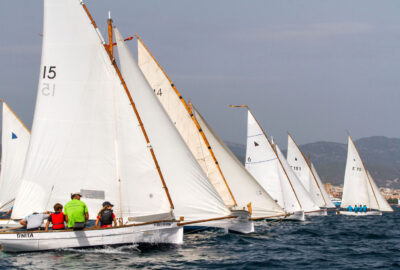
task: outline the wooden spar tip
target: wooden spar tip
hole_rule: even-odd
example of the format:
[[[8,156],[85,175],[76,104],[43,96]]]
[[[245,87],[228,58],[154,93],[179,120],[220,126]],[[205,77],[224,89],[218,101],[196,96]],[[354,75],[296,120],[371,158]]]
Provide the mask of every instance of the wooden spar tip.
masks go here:
[[[229,105],[229,107],[234,108],[250,108],[246,105]]]
[[[4,102],[5,103],[3,99],[1,98],[0,97],[0,102],[3,103]]]

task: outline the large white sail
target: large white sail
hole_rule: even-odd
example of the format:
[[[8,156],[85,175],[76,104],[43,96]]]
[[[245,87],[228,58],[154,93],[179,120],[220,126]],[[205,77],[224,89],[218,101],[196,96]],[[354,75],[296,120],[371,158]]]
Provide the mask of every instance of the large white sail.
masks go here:
[[[153,147],[171,194],[174,199],[174,203],[175,207],[174,211],[176,216],[183,216],[186,221],[194,221],[204,219],[211,219],[226,216],[231,213],[220,197],[203,172],[197,161],[192,154],[181,137],[160,103],[154,94],[153,90],[145,78],[118,30],[114,27],[117,43],[118,52],[122,73],[133,98],[137,103],[138,110],[142,118],[151,143],[149,147]]]
[[[376,184],[368,170],[367,169],[367,173],[369,180],[369,182],[373,191],[373,195],[374,195],[377,201],[379,208],[380,211],[385,212],[393,212],[393,210],[386,199],[384,197],[380,191],[378,186]]]
[[[194,156],[220,196],[223,200],[226,206],[231,207],[237,206],[235,200],[223,175],[219,169],[218,164],[212,155],[212,151],[208,146],[194,120],[190,114],[186,103],[157,62],[153,57],[140,39],[138,39],[138,64],[145,77],[165,110]]]
[[[318,181],[305,157],[294,140],[290,134],[288,136],[287,161],[294,172],[312,198],[315,203],[320,207],[333,207],[332,202],[324,197],[323,192],[325,190],[322,184]]]
[[[349,135],[348,137],[348,149],[346,165],[344,182],[342,200],[341,207],[346,208],[349,206],[355,207],[353,206],[365,205],[369,208],[379,210],[379,204],[376,198],[376,194],[374,194],[374,190],[370,183],[371,183],[361,158],[357,150],[353,141]]]
[[[7,104],[3,100],[2,117],[2,146],[1,161],[0,184],[0,211],[6,211],[10,209],[13,203],[20,184],[27,150],[29,145],[30,133],[28,129]]]
[[[326,203],[327,201],[326,207],[329,208],[336,208],[336,207],[333,203],[328,193],[325,188],[321,189],[323,197],[324,197]],[[311,166],[311,169],[315,178],[317,181],[320,187],[324,187],[322,181],[315,167],[312,162],[310,162]]]
[[[276,152],[284,170],[285,170],[287,176],[290,182],[291,186],[295,193],[298,200],[299,201],[302,208],[306,213],[308,212],[312,212],[319,211],[320,209],[316,203],[314,201],[303,185],[294,172],[287,161],[285,157],[278,146],[279,145],[275,145]]]
[[[273,147],[250,111],[248,111],[247,142],[245,167],[265,190],[278,202],[278,204],[288,212],[302,211],[302,208],[297,197],[285,172]]]
[[[56,0],[45,0],[42,56],[36,105],[30,143],[20,189],[15,202],[12,218],[21,218],[33,212],[41,212],[51,208],[54,203],[58,202],[63,204],[70,200],[70,193],[78,191],[83,195],[82,200],[87,204],[90,218],[94,218],[104,200],[114,203],[117,216],[127,217],[165,213],[171,210],[159,176],[138,126],[138,120],[129,113],[130,103],[126,97],[120,80],[103,45],[104,41],[85,11],[79,0],[60,1]]]
[[[286,213],[274,200],[260,184],[252,176],[245,168],[243,165],[212,129],[196,109],[193,107],[193,111],[201,127],[209,141],[215,154],[217,157],[222,170],[227,179],[230,187],[234,194],[239,207],[242,208],[246,207],[251,202],[252,216],[254,218],[259,218],[271,216],[282,215]]]

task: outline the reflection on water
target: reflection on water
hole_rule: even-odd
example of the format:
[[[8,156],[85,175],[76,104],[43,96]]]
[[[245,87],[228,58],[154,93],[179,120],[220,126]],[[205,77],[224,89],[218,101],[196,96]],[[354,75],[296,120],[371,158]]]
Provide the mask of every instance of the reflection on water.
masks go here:
[[[395,213],[381,216],[373,216],[357,217],[332,215],[327,217],[314,217],[303,223],[293,222],[268,223],[261,221],[256,224],[256,233],[247,235],[231,234],[225,234],[220,230],[215,229],[191,231],[184,236],[185,243],[181,246],[162,245],[158,246],[141,246],[135,245],[86,249],[72,249],[49,252],[16,254],[0,254],[0,268],[47,269],[96,269],[125,268],[179,269],[202,268],[263,268],[268,267],[276,269],[336,269],[351,268],[355,269],[380,268],[384,269],[393,268],[400,268],[400,233],[398,226],[400,219],[400,210],[396,209]]]

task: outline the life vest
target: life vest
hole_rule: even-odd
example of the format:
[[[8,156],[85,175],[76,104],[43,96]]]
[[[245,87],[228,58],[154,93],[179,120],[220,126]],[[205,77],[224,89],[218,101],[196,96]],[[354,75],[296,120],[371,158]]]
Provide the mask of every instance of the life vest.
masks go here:
[[[112,225],[113,219],[113,210],[109,209],[104,209],[100,214],[100,218],[101,226]]]
[[[59,212],[61,213],[52,213],[51,216],[51,220],[53,224],[53,228],[54,230],[61,229],[65,229],[64,219],[64,215],[63,212]]]

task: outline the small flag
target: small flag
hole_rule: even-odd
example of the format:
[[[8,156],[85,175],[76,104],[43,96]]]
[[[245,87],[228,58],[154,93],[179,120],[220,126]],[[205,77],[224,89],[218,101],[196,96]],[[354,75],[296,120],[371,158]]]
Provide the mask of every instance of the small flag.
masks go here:
[[[254,140],[254,144],[256,147],[260,145],[255,141]]]
[[[17,139],[18,138],[16,134],[13,132],[12,133],[12,139]]]

